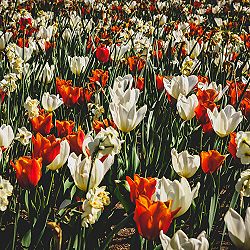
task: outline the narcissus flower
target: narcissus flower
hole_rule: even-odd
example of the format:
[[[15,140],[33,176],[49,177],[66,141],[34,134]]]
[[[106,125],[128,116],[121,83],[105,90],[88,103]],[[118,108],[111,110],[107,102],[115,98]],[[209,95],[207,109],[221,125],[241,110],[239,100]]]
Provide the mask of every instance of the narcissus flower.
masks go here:
[[[240,193],[241,197],[245,196],[246,197],[250,197],[250,169],[248,169],[246,170],[242,172],[241,171],[240,177],[237,182],[235,186],[235,190],[239,193]]]
[[[231,240],[237,249],[249,250],[250,242],[250,207],[248,207],[246,211],[245,221],[244,222],[242,218],[234,209],[230,208],[226,214],[224,218],[225,223],[227,227],[229,234],[229,236]]]
[[[178,76],[174,76],[170,81],[165,78],[163,80],[164,86],[166,90],[173,98],[178,99],[179,95],[181,94],[185,96],[187,96],[194,87],[198,82],[198,77],[194,75],[188,76],[189,77],[182,75]]]
[[[96,57],[100,62],[105,63],[109,61],[110,52],[109,48],[108,48],[104,46],[99,46],[96,50],[96,54],[95,52]]]
[[[208,250],[209,248],[209,243],[206,237],[205,231],[199,234],[200,235],[196,238],[188,238],[188,237],[182,230],[178,230],[173,236],[174,237],[170,238],[161,231],[160,234],[160,238],[163,250]]]
[[[201,165],[203,172],[207,174],[211,174],[215,172],[220,168],[224,161],[225,161],[226,157],[225,155],[221,155],[217,150],[210,150],[207,152],[204,151],[200,153],[201,161]]]
[[[242,164],[250,164],[250,133],[249,131],[243,132],[244,131],[239,131],[236,136],[237,150],[236,155],[240,160]]]
[[[80,189],[84,191],[87,191],[88,180],[89,182],[89,190],[93,188],[98,186],[107,172],[110,168],[113,163],[114,159],[114,157],[110,155],[102,162],[100,159],[95,159],[93,163],[91,157],[85,157],[82,161],[82,155],[81,153],[78,157],[75,153],[71,153],[68,159],[68,166],[76,186]],[[92,168],[91,176],[90,174],[91,168]]]
[[[49,112],[51,112],[55,110],[60,106],[64,103],[63,102],[61,98],[59,98],[59,95],[53,95],[53,94],[51,95],[47,92],[43,94],[42,99],[42,105],[45,110]]]
[[[31,97],[27,97],[27,98],[24,104],[24,108],[28,111],[28,114],[29,118],[33,118],[38,116],[39,114],[39,108],[38,110],[39,101],[36,99],[31,99]]]
[[[9,125],[7,125],[3,124],[0,128],[0,148],[1,148],[5,149],[9,147],[12,142],[14,138],[14,133],[12,127]]]
[[[49,134],[51,130],[54,126],[52,122],[52,113],[49,113],[45,114],[41,114],[36,117],[35,117],[30,120],[32,125],[32,130],[36,133],[41,133],[43,135],[47,135]]]
[[[136,206],[134,214],[134,220],[136,224],[139,234],[148,239],[153,240],[159,236],[161,229],[165,233],[167,232],[171,224],[174,217],[178,212],[179,208],[175,210],[171,210],[171,201],[166,202],[156,201],[158,202],[151,201],[147,196],[141,195],[136,200]]]
[[[28,128],[23,127],[22,128],[18,128],[18,133],[16,135],[15,140],[17,140],[23,144],[24,145],[25,145],[29,144],[31,137],[32,139],[32,134],[31,132],[26,129]]]
[[[233,106],[229,105],[226,106],[226,107],[219,112],[218,111],[217,107],[214,108],[212,112],[210,109],[207,110],[209,118],[212,124],[212,126],[216,134],[217,134],[221,137],[224,137],[228,135],[236,129],[236,128],[242,120],[243,116],[241,111],[236,112],[236,111]]]
[[[16,172],[16,177],[20,186],[23,188],[28,189],[36,186],[38,183],[42,175],[41,168],[42,170],[42,158],[34,159],[36,158],[31,158],[27,156],[23,156],[18,159],[15,164],[11,161],[11,165],[12,165]]]
[[[156,188],[156,179],[151,177],[145,178],[141,177],[137,174],[134,175],[134,180],[133,180],[128,176],[126,176],[126,180],[128,183],[130,187],[130,198],[132,202],[136,202],[135,201],[139,196],[140,195],[146,195],[150,200],[152,196],[155,192]]]
[[[8,197],[12,195],[13,189],[13,187],[9,181],[2,178],[2,176],[0,176],[0,211],[5,211],[7,208],[9,201],[8,202]]]
[[[176,106],[177,108],[177,110],[180,116],[183,120],[191,120],[195,115],[195,109],[198,105],[198,99],[196,95],[194,94],[193,94],[190,96],[188,98],[181,94],[180,94],[178,98]]]
[[[187,150],[185,150],[179,153],[179,155],[175,148],[171,150],[172,161],[173,167],[175,171],[178,175],[182,177],[189,178],[193,176],[196,172],[198,169],[200,165],[200,159],[199,155],[190,155]]]
[[[153,200],[165,202],[169,200],[172,200],[172,209],[176,209],[180,208],[176,214],[175,213],[175,217],[178,217],[184,214],[189,208],[194,199],[198,196],[199,189],[200,187],[200,183],[198,182],[196,186],[191,191],[191,188],[186,178],[182,177],[180,182],[177,180],[172,181],[163,177],[163,178],[157,181],[157,186],[156,191],[153,197]]]

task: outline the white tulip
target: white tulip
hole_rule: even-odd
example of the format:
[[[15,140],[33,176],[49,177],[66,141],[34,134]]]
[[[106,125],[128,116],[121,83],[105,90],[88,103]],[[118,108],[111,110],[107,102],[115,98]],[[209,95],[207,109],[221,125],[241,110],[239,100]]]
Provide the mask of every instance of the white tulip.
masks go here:
[[[248,207],[246,211],[245,222],[244,222],[242,218],[234,209],[230,208],[226,214],[224,218],[229,234],[229,236],[234,245],[239,249],[250,250],[250,207]]]
[[[242,195],[240,196],[243,197],[241,196],[250,197],[250,169],[248,169],[246,170],[242,172],[241,171],[240,177],[237,182],[235,186],[235,190]]]
[[[214,108],[213,113],[210,109],[206,109],[213,128],[216,134],[217,134],[221,137],[224,137],[228,135],[236,129],[236,128],[242,120],[243,116],[241,111],[236,112],[236,111],[233,106],[229,105],[226,106],[226,107],[219,112],[218,111],[217,107]]]
[[[72,36],[72,34],[71,29],[67,28],[66,28],[62,34],[62,36],[63,40],[67,41],[67,42],[71,40]]]
[[[172,181],[163,177],[164,178],[158,180],[157,183],[157,188],[155,193],[153,197],[154,200],[159,201],[165,202],[169,200],[173,200],[172,204],[171,209],[174,210],[181,208],[177,214],[176,213],[175,217],[178,217],[184,214],[189,208],[193,200],[193,199],[197,197],[200,186],[200,185],[199,181],[194,189],[192,190],[186,178],[182,177],[180,182],[177,180]]]
[[[196,95],[194,94],[193,94],[190,96],[188,98],[181,94],[180,94],[178,98],[176,106],[177,106],[177,110],[180,116],[183,120],[191,120],[195,115],[194,109],[198,106],[198,99]]]
[[[7,32],[3,33],[4,32],[0,31],[0,51],[5,49],[6,46],[13,34],[11,32]]]
[[[39,77],[39,81],[40,81],[45,84],[47,84],[51,82],[52,82],[54,75],[55,66],[53,65],[50,66],[48,63],[47,61]]]
[[[172,161],[173,167],[175,171],[178,175],[182,177],[189,178],[193,176],[196,172],[198,169],[200,165],[200,156],[198,155],[190,155],[187,150],[183,151],[182,152],[178,154],[178,152],[174,149],[171,150]]]
[[[24,62],[26,62],[31,58],[33,51],[33,47],[31,46],[22,48],[18,46],[15,46],[15,51],[16,55],[22,59],[23,59]]]
[[[60,143],[60,149],[59,153],[52,162],[46,167],[51,170],[56,170],[62,167],[66,162],[69,156],[70,152],[70,146],[67,140],[62,140]]]
[[[120,44],[122,45],[117,45],[113,44],[112,46],[111,44],[110,50],[111,52],[110,57],[113,61],[116,60],[121,60],[125,53],[130,49],[130,45],[128,44],[124,45]]]
[[[137,112],[136,107],[136,103],[138,99],[139,94],[139,90],[137,89],[128,89],[120,100],[120,103],[111,102],[109,106],[112,117],[114,121],[114,122],[119,129],[124,132],[129,132],[135,128],[143,119],[146,113],[147,109],[147,105],[142,106]]]
[[[63,102],[62,98],[59,98],[59,95],[53,95],[53,94],[51,95],[47,92],[43,94],[42,99],[42,105],[45,110],[49,112],[51,112],[55,110],[60,106],[64,103]]]
[[[240,160],[242,164],[250,164],[250,131],[242,132],[244,131],[240,131],[238,132],[237,132],[236,136],[237,150],[236,155]]]
[[[75,153],[71,153],[68,160],[68,166],[76,186],[80,189],[84,191],[87,191],[88,180],[90,174],[91,166],[93,163],[89,184],[89,189],[91,189],[98,186],[101,182],[103,178],[112,165],[114,160],[114,157],[110,155],[106,158],[103,162],[98,159],[97,158],[92,164],[92,161],[91,157],[87,157],[82,160],[82,155],[77,156]]]
[[[3,147],[5,149],[9,147],[12,142],[14,138],[14,133],[12,127],[9,125],[7,125],[3,124],[0,128],[0,147]]]
[[[47,40],[47,41],[51,40],[53,33],[54,28],[53,26],[43,27],[45,26],[40,26],[39,30],[37,34],[37,37],[43,39]]]
[[[198,77],[194,75],[189,76],[179,75],[181,76],[176,76],[171,79],[171,81],[168,81],[168,80],[164,78],[163,80],[164,86],[166,90],[173,98],[178,99],[179,95],[182,94],[185,96],[187,96],[193,88],[198,82]]]
[[[72,57],[68,56],[69,64],[71,70],[73,74],[77,75],[78,76],[85,70],[88,64],[89,60],[89,58],[87,57],[80,57],[76,56]]]
[[[174,234],[172,238],[170,238],[166,235],[164,234],[162,230],[161,230],[160,234],[160,238],[163,250],[208,250],[209,248],[209,243],[206,237],[206,234],[204,230],[197,238],[191,238],[189,239],[187,235],[181,230],[179,230]]]

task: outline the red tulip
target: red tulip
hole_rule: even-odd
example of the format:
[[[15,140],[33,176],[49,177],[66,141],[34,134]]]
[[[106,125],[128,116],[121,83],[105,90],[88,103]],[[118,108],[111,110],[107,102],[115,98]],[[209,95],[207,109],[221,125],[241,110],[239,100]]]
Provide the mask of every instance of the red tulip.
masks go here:
[[[62,121],[56,120],[56,123],[57,133],[60,138],[66,137],[66,136],[71,134],[73,130],[75,123],[72,121]]]
[[[52,119],[52,113],[49,113],[45,114],[41,114],[38,116],[31,119],[32,129],[35,133],[41,133],[42,135],[46,135],[50,133],[51,129],[53,128]]]
[[[109,61],[110,52],[108,48],[104,46],[99,46],[96,50],[96,57],[100,62],[105,63]]]

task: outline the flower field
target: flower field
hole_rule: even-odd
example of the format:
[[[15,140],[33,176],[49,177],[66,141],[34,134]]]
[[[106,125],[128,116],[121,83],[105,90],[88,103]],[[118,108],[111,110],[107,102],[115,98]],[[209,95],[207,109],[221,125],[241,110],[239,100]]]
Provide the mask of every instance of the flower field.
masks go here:
[[[101,0],[20,0],[14,1],[0,0],[0,249],[124,249],[167,250],[250,249],[250,33],[250,0],[174,0],[170,1],[152,0],[117,1]]]

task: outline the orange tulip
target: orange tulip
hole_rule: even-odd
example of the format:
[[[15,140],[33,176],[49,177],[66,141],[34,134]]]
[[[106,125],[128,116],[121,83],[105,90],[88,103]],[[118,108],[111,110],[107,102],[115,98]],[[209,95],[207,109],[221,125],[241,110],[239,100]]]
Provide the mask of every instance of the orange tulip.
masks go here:
[[[156,75],[156,86],[158,91],[160,91],[164,90],[164,86],[163,82],[164,76],[158,75]]]
[[[95,130],[96,134],[100,132],[102,127],[104,129],[106,128],[110,126],[111,126],[115,129],[117,128],[115,124],[112,120],[106,119],[105,118],[102,122],[97,120],[94,120],[93,123],[93,129]]]
[[[15,164],[12,161],[10,162],[16,172],[16,177],[20,186],[23,188],[28,189],[36,186],[38,183],[42,175],[41,169],[42,167],[42,158],[35,159],[27,156],[23,156],[18,159]]]
[[[201,165],[203,172],[207,174],[209,173],[211,174],[218,170],[221,166],[226,158],[226,156],[222,155],[216,150],[210,150],[207,152],[204,151],[200,153],[201,161]]]
[[[56,139],[54,135],[47,137],[42,136],[40,133],[37,133],[35,137],[34,135],[32,138],[33,148],[33,157],[36,158],[42,157],[43,161],[43,163],[45,166],[50,164],[56,157],[60,152],[60,144],[61,140],[56,140]]]
[[[139,74],[143,68],[144,67],[146,63],[145,60],[136,56],[131,56],[133,57],[130,57],[126,60],[128,60],[128,63],[130,71],[134,72],[135,74],[136,70]]]
[[[159,201],[155,202],[151,201],[147,196],[143,195],[136,199],[136,206],[134,214],[134,220],[136,224],[139,234],[148,239],[152,240],[158,237],[161,230],[165,233],[167,232],[171,224],[174,217],[178,212],[180,208],[179,208],[171,212],[171,205],[172,201],[163,202]]]
[[[75,124],[73,121],[62,121],[56,120],[56,125],[58,136],[61,138],[71,134]]]
[[[59,93],[62,97],[63,101],[66,106],[70,107],[76,104],[77,103],[80,96],[80,89],[79,87],[75,87],[63,85],[57,88]]]
[[[53,128],[52,119],[52,113],[49,113],[45,114],[41,114],[38,116],[31,119],[32,128],[35,133],[41,133],[42,135],[46,135],[50,133],[51,129]]]
[[[136,202],[135,201],[139,196],[140,195],[146,195],[150,200],[152,196],[155,192],[156,188],[156,179],[151,177],[145,178],[141,177],[137,174],[135,174],[134,177],[134,181],[128,176],[126,176],[126,179],[130,187],[130,198],[132,202]]]
[[[228,150],[235,160],[237,158],[236,155],[237,150],[236,137],[236,132],[232,132],[230,135],[230,139],[228,147]]]
[[[144,88],[144,78],[142,77],[138,77],[136,83],[136,88],[138,88],[141,92]]]
[[[78,132],[74,132],[66,137],[66,138],[68,141],[70,146],[70,150],[71,152],[75,152],[75,154],[80,155],[78,154],[82,154],[82,146],[85,136],[84,132],[81,130],[76,131]]]
[[[57,92],[59,92],[59,88],[62,86],[72,86],[72,81],[71,80],[67,80],[61,79],[57,77],[56,80],[56,88]]]
[[[90,77],[89,78],[90,82],[92,83],[99,82],[102,86],[103,87],[105,86],[108,80],[109,74],[108,76],[108,71],[106,71],[99,69],[95,69],[97,70],[92,70],[92,75],[94,76]]]

